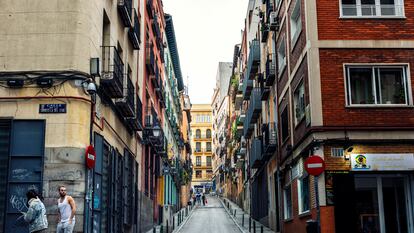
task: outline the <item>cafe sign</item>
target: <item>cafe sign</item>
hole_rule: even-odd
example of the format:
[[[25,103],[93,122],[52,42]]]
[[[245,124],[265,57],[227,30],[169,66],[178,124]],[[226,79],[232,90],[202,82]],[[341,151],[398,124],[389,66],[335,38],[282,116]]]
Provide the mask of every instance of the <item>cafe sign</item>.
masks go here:
[[[406,154],[351,154],[351,170],[354,171],[405,171],[414,170],[414,154],[404,153]]]

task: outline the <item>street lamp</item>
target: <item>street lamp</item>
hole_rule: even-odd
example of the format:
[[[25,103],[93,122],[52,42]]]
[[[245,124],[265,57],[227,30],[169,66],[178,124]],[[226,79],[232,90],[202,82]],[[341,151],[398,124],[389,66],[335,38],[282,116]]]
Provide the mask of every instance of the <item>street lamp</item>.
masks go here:
[[[161,132],[161,128],[157,125],[155,125],[152,129],[153,136],[157,138],[160,136]]]

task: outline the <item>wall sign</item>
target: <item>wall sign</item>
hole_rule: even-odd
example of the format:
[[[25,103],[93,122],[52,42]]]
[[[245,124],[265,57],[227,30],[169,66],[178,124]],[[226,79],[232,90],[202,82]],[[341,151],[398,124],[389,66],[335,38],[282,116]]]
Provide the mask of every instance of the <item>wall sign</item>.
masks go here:
[[[351,154],[351,170],[356,171],[403,171],[414,170],[414,154],[405,153],[407,154]]]
[[[67,111],[66,104],[40,104],[39,107],[39,113],[66,113]]]

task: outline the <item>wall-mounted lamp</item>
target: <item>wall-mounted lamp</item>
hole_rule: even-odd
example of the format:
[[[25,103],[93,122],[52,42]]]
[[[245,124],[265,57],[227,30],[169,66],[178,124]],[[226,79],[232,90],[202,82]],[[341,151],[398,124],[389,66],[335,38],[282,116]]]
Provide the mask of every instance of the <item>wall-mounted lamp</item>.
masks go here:
[[[348,148],[347,147],[347,152],[352,152],[354,148],[352,146]]]
[[[344,156],[345,160],[350,160],[350,154],[345,154]]]

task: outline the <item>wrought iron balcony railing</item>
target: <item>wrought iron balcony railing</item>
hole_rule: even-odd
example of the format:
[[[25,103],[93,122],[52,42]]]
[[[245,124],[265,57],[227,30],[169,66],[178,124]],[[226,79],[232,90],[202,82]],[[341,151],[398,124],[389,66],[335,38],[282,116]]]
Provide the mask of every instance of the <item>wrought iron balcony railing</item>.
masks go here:
[[[243,83],[243,98],[244,100],[248,100],[250,97],[251,91],[253,87],[253,80],[249,80],[248,78],[244,78]]]
[[[134,8],[134,18],[133,16],[134,22],[134,26],[129,28],[128,35],[131,42],[135,50],[139,50],[140,48],[141,39],[140,38],[140,24],[139,19],[137,13],[137,12]]]
[[[124,86],[124,94],[123,98],[119,99],[116,100],[116,105],[120,113],[125,117],[134,117],[135,113],[135,88],[131,79],[129,75],[125,75]]]
[[[154,75],[155,73],[155,57],[152,43],[147,43],[146,46],[146,66],[147,70],[150,75]]]
[[[276,62],[272,60],[273,55],[271,54],[270,53],[268,59],[267,57],[266,66],[266,74],[265,72],[266,77],[265,82],[266,86],[272,86],[275,80],[276,76]]]
[[[249,48],[250,48],[247,64],[247,68],[245,78],[249,79],[253,79],[258,70],[260,63],[260,44],[258,40],[256,39],[254,39],[251,43]]]
[[[270,156],[272,153],[276,151],[277,147],[277,126],[275,122],[269,122],[271,123],[263,124],[262,128],[263,138],[264,139],[263,142],[264,153]]]
[[[117,3],[118,9],[118,11],[125,26],[126,27],[131,27],[132,25],[132,0],[118,0],[118,5]]]
[[[105,94],[111,98],[123,98],[123,89],[124,69],[124,65],[120,56],[117,50],[114,46],[102,46],[102,76],[100,84],[104,90]]]

